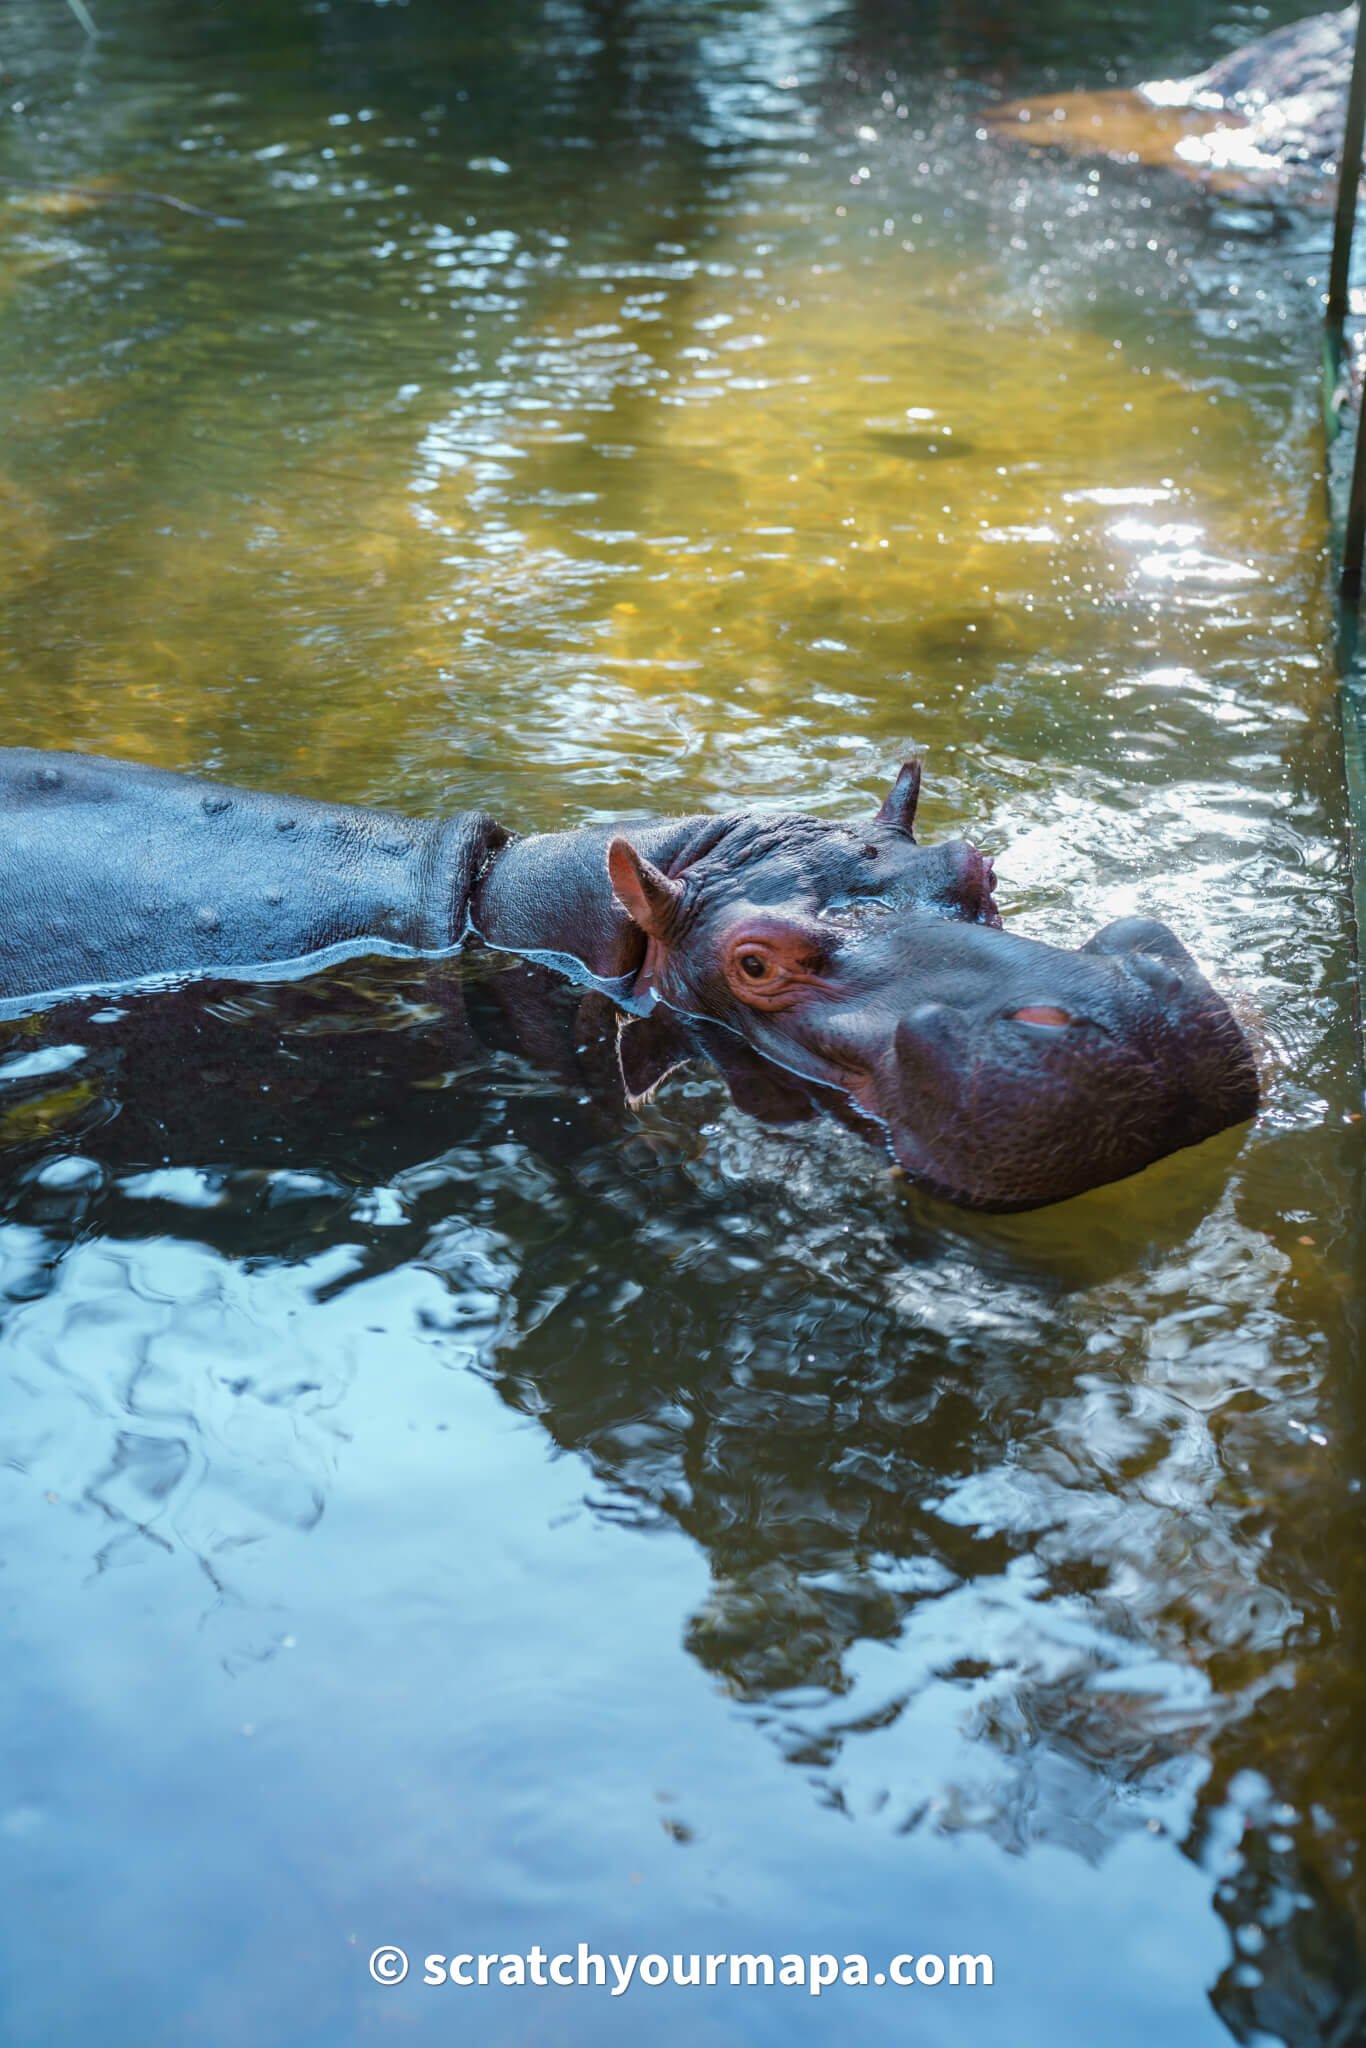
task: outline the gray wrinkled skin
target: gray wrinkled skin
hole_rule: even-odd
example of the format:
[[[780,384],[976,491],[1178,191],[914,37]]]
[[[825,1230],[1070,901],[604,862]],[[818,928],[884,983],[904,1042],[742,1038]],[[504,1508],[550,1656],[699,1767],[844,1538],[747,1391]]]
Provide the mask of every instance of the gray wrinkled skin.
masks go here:
[[[602,979],[638,974],[646,951],[646,938],[606,885],[607,848],[623,829],[646,860],[685,887],[686,914],[675,922],[670,941],[694,973],[704,972],[715,960],[717,940],[733,916],[747,909],[828,919],[832,928],[856,923],[863,909],[920,910],[936,916],[998,925],[987,862],[962,840],[922,849],[905,828],[878,818],[850,824],[797,814],[745,814],[677,819],[624,828],[592,826],[520,840],[507,848],[477,890],[471,916],[478,934],[500,947],[525,953],[560,951],[571,954]]]
[[[1123,1177],[1256,1114],[1259,1092],[1251,1051],[1232,1012],[1170,930],[1154,919],[1130,918],[1111,924],[1076,951],[1056,948],[987,926],[915,916],[874,919],[854,931],[788,914],[804,935],[813,979],[791,1006],[767,1016],[746,1009],[742,991],[680,949],[649,956],[637,983],[673,1012],[726,1025],[767,1058],[810,1083],[838,1089],[885,1129],[889,1151],[917,1182],[959,1205],[1002,1211],[1042,1206]],[[764,929],[748,911],[731,917],[747,931]]]
[[[612,827],[534,836],[518,841],[482,811],[434,821],[253,791],[128,762],[27,749],[0,749],[0,1001],[80,987],[121,986],[164,974],[242,973],[329,953],[452,948],[472,929],[498,949],[562,954],[604,979],[632,974],[639,965],[645,940],[611,893],[604,860]],[[989,866],[962,841],[922,850],[911,833],[920,770],[911,764],[876,818],[854,825],[799,817],[698,817],[641,827],[640,844],[710,887],[741,874],[740,895],[775,904],[797,896],[814,914],[860,894],[953,917],[995,919]],[[704,928],[690,942],[695,951],[709,943]]]
[[[489,816],[474,812],[443,821],[416,820],[385,812],[285,798],[95,756],[0,749],[0,1000],[83,986],[117,986],[160,974],[202,974],[290,962],[340,947],[395,946],[437,951],[460,941],[473,878],[486,854],[507,837]]]
[[[1250,1048],[1232,1012],[1170,930],[1155,919],[1125,918],[1105,927],[1074,954],[1011,937],[1008,957],[999,947],[985,955],[967,934],[951,969],[934,978],[935,998],[912,1007],[895,1028],[887,1087],[903,1104],[897,1155],[917,1180],[959,1202],[997,1211],[1039,1206],[1130,1175],[1155,1160],[1249,1118],[1258,1108],[1259,1086]],[[1056,1009],[1067,1021],[1027,1021],[1041,1007]]]

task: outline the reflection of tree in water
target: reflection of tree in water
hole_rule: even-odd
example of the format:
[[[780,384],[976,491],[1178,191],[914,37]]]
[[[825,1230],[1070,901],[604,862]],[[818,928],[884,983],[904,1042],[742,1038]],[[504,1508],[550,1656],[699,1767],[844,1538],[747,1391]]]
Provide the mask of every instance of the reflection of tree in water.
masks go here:
[[[856,1248],[822,1214],[819,1170],[791,1178],[749,1184],[748,1228],[782,1254],[747,1276],[743,1230],[689,1233],[680,1271],[669,1217],[636,1233],[640,1294],[619,1307],[618,1223],[596,1217],[568,1280],[539,1260],[520,1275],[542,1308],[535,1328],[499,1351],[501,1385],[611,1484],[614,1516],[675,1518],[707,1551],[714,1587],[687,1627],[688,1645],[834,1803],[880,1807],[901,1829],[984,1830],[1010,1851],[1050,1842],[1094,1860],[1198,1784],[1205,1754],[1213,1764],[1186,1845],[1207,1867],[1237,1950],[1214,1995],[1240,2039],[1262,2028],[1293,2042],[1350,2041],[1360,1958],[1349,1860],[1357,1798],[1348,1766],[1361,1686],[1333,1641],[1332,1603],[1360,1619],[1356,1552],[1337,1560],[1357,1583],[1334,1587],[1321,1576],[1340,1499],[1271,1518],[1277,1493],[1311,1485],[1282,1429],[1313,1409],[1281,1373],[1287,1415],[1272,1418],[1275,1368],[1247,1395],[1257,1361],[1234,1334],[1262,1314],[1262,1274],[1239,1296],[1236,1267],[1257,1262],[1258,1238],[1225,1206],[1194,1234],[1192,1265],[1222,1287],[1234,1328],[1206,1339],[1207,1361],[1172,1380],[1170,1401],[1129,1378],[1122,1343],[1104,1344],[1106,1293],[1122,1318],[1124,1284],[1101,1285],[1097,1320],[1044,1270],[975,1258],[947,1232],[895,1237],[867,1216]],[[1222,1343],[1230,1417],[1192,1413],[1190,1399],[1212,1394]],[[858,1740],[901,1724],[892,1764],[857,1759]],[[868,1659],[868,1645],[896,1642],[895,1663]],[[642,1379],[642,1336],[664,1373]]]
[[[1207,1871],[1236,1953],[1213,1995],[1235,2035],[1349,2043],[1354,1947],[1350,1741],[1360,1686],[1343,1668],[1360,1620],[1360,1564],[1307,1433],[1323,1427],[1311,1353],[1278,1322],[1287,1264],[1214,1173],[1169,1172],[1147,1208],[1156,1297],[1134,1278],[1133,1237],[1078,1248],[1044,1226],[973,1222],[890,1192],[857,1142],[824,1120],[791,1135],[742,1116],[700,1067],[635,1119],[624,1108],[611,1007],[520,969],[427,972],[399,967],[289,989],[143,999],[115,1031],[56,1015],[21,1042],[103,1045],[83,1066],[29,1084],[29,1116],[48,1100],[66,1135],[114,1178],[72,1212],[74,1231],[145,1237],[149,1202],[120,1193],[130,1168],[187,1158],[216,1177],[223,1205],[190,1213],[159,1203],[155,1226],[238,1259],[317,1262],[332,1244],[362,1247],[332,1292],[404,1265],[449,1275],[451,1323],[506,1399],[590,1465],[595,1512],[638,1530],[676,1523],[706,1552],[713,1588],[686,1625],[686,1643],[824,1799],[902,1830],[981,1831],[1016,1854],[1046,1843],[1098,1863],[1133,1829],[1172,1830]],[[25,1174],[9,1213],[47,1228],[50,1265],[62,1257],[60,1199]],[[96,1492],[175,1481],[174,1464],[132,1474],[114,1443]],[[278,1176],[315,1183],[312,1200],[272,1202]],[[380,1230],[363,1221],[384,1188],[403,1208]],[[780,1111],[742,1067],[731,1084],[757,1107]],[[460,1321],[473,1274],[488,1300],[472,1328]]]

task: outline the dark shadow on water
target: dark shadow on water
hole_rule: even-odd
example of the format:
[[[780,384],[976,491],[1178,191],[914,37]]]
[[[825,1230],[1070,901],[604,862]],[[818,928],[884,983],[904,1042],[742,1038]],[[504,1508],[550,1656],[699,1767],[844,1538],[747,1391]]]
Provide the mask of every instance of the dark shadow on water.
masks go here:
[[[71,1184],[101,1187],[99,1226],[144,1234],[149,1210],[118,1203],[119,1176],[175,1169],[210,1176],[223,1199],[194,1215],[194,1235],[231,1255],[290,1252],[292,1224],[271,1225],[270,1176],[284,1169],[313,1174],[336,1194],[380,1185],[449,1151],[511,1137],[541,1171],[572,1179],[588,1158],[621,1168],[634,1196],[638,1161],[648,1156],[653,1208],[683,1231],[704,1225],[710,1196],[685,1169],[705,1151],[719,1096],[733,1108],[741,1148],[750,1137],[746,1196],[763,1204],[774,1158],[788,1164],[815,1127],[841,1178],[854,1223],[871,1202],[890,1255],[907,1268],[948,1258],[970,1261],[981,1274],[1049,1299],[1148,1266],[1182,1243],[1220,1197],[1246,1133],[1242,1128],[1129,1181],[1045,1211],[998,1218],[962,1211],[918,1189],[888,1160],[880,1132],[838,1093],[801,1084],[720,1028],[623,1016],[604,995],[571,987],[547,970],[503,956],[480,955],[431,963],[373,960],[290,983],[216,982],[79,1000],[0,1023],[0,1143],[10,1170],[9,1203],[52,1183],[52,1154],[78,1153],[91,1169]],[[386,1231],[375,1241],[391,1264],[401,1263],[427,1223],[415,1214],[411,1233]],[[486,1187],[516,1200],[516,1180],[490,1157]],[[355,1235],[344,1207],[323,1237]],[[598,1194],[610,1209],[619,1191],[604,1182]]]

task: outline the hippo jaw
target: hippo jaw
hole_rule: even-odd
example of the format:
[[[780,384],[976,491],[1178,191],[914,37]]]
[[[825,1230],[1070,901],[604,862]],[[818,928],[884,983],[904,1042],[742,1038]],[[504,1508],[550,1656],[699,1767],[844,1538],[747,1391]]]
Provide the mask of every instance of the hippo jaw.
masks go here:
[[[858,1098],[885,1123],[894,1156],[919,1185],[960,1205],[1001,1212],[1046,1206],[1135,1173],[1170,1153],[1195,1144],[1256,1114],[1260,1094],[1252,1053],[1236,1018],[1171,932],[1153,920],[1131,919],[1110,925],[1074,955],[1032,946],[991,991],[966,1000],[919,1003],[895,1026],[891,1051]]]

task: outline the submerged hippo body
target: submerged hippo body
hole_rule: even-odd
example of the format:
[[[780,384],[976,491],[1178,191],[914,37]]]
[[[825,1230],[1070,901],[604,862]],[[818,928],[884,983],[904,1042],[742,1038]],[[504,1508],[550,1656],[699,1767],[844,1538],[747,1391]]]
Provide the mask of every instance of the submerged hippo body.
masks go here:
[[[1037,1206],[1122,1176],[1253,1114],[1258,1092],[1249,1050],[1229,1010],[1167,928],[1142,919],[1111,928],[1075,952],[1004,933],[991,896],[991,865],[963,841],[922,849],[912,835],[920,767],[908,762],[875,818],[853,824],[771,813],[685,818],[621,830],[603,826],[516,840],[484,812],[438,821],[287,799],[95,757],[0,750],[0,1001],[11,1008],[63,990],[124,986],[162,976],[257,975],[378,951],[443,952],[470,936],[497,950],[541,957],[600,984],[652,1027],[622,1059],[628,1093],[644,1094],[697,1046],[696,1025],[724,1029],[717,1062],[748,1090],[759,1084],[739,1066],[742,1051],[848,1102],[911,1174],[954,1202],[995,1209]]]

